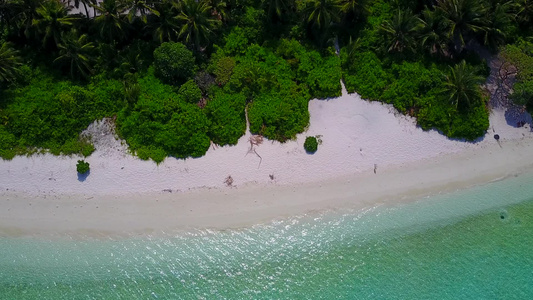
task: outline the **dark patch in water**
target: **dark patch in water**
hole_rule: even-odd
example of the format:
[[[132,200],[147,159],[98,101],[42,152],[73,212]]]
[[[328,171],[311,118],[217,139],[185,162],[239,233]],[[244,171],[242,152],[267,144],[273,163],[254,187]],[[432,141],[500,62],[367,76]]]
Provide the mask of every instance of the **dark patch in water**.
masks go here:
[[[508,218],[508,213],[505,209],[504,211],[501,211],[500,214],[500,219],[502,220],[506,220],[504,219]]]

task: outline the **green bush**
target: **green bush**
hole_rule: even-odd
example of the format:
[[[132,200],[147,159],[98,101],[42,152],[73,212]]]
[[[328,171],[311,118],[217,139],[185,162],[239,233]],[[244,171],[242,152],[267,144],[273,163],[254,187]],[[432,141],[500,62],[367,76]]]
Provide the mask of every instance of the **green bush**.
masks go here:
[[[9,160],[13,158],[18,152],[17,150],[18,144],[17,138],[11,133],[6,129],[4,125],[0,125],[0,158],[6,159]]]
[[[85,174],[90,171],[90,167],[89,163],[84,161],[85,160],[78,160],[77,163],[76,168],[78,173],[82,175]]]
[[[288,91],[283,91],[278,93],[264,94],[257,97],[248,107],[248,114],[250,125],[250,132],[260,134],[268,138],[283,142],[296,136],[296,134],[303,132],[309,123],[308,96],[302,93],[291,93]]]
[[[309,122],[308,102],[311,97],[326,98],[341,95],[341,88],[340,81],[341,75],[339,58],[331,51],[324,55],[305,47],[297,41],[283,39],[274,49],[253,45],[249,46],[244,54],[234,57],[236,64],[227,84],[222,89],[229,99],[230,95],[242,95],[249,103],[247,109],[251,132],[283,142],[294,137],[304,131]],[[233,139],[225,138],[217,141],[216,136],[229,133],[224,129],[228,124],[215,120],[223,120],[219,111],[219,116],[215,117],[210,113],[210,118],[214,123],[210,135],[216,143],[231,143],[237,140],[242,127],[243,118],[225,121],[231,124]],[[229,51],[225,48],[220,48],[214,57],[224,57]],[[216,109],[230,109],[227,104]],[[239,115],[241,110],[231,106]],[[209,111],[216,111],[210,107]]]
[[[217,60],[215,65],[214,66],[213,74],[216,76],[216,82],[221,85],[225,85],[229,80],[231,76],[236,63],[234,59],[230,57],[221,57],[221,58]]]
[[[341,56],[343,67],[343,77],[347,91],[350,92],[356,92],[360,94],[362,98],[373,100],[380,100],[382,93],[389,83],[387,72],[383,70],[382,63],[375,53],[371,52],[370,51],[356,54],[351,57],[344,51]]]
[[[202,92],[194,80],[189,80],[180,87],[178,93],[185,101],[192,104],[196,104],[197,103],[201,100],[202,96]]]
[[[533,80],[527,80],[525,81],[520,81],[515,83],[513,87],[514,90],[510,97],[513,101],[515,103],[519,105],[523,105],[527,107],[528,112],[533,113]]]
[[[23,154],[36,148],[47,150],[54,154],[89,154],[95,149],[87,142],[79,139],[79,135],[91,122],[104,117],[110,117],[118,111],[123,99],[123,88],[120,82],[113,80],[99,80],[95,78],[86,86],[76,85],[68,81],[57,81],[52,76],[37,69],[28,86],[14,88],[4,93],[5,107],[0,110],[0,118],[6,121],[2,131],[6,132],[6,136],[12,136],[16,141],[16,145],[0,141],[0,148],[1,156],[12,156],[14,150],[16,154]]]
[[[415,107],[419,108],[425,103],[421,98],[427,97],[431,91],[435,92],[443,88],[443,77],[440,71],[433,66],[431,69],[426,68],[421,62],[404,62],[401,64],[393,64],[390,70],[392,81],[390,85],[382,93],[381,100],[387,103],[393,104],[395,108],[404,113]]]
[[[162,44],[154,52],[154,64],[155,74],[162,82],[169,84],[178,85],[189,79],[194,75],[196,67],[195,64],[195,59],[192,52],[187,49],[186,46],[180,43],[167,42]]]
[[[341,95],[341,87],[340,83],[341,77],[341,66],[339,57],[334,53],[333,49],[328,49],[327,55],[322,55],[317,51],[307,49],[297,41],[283,39],[277,47],[276,53],[284,58],[295,72],[295,79],[300,82],[305,83],[309,89],[309,92],[312,98],[323,98],[336,97]]]
[[[509,97],[517,104],[526,106],[528,112],[533,113],[533,43],[521,41],[515,45],[507,45],[502,51],[502,56],[513,65],[517,67],[518,71],[516,78],[517,80],[513,87],[513,94]]]
[[[452,138],[464,139],[472,141],[484,135],[489,127],[489,113],[483,102],[471,108],[466,112],[462,112],[447,104],[443,95],[436,95],[431,97],[430,103],[419,110],[417,117],[417,122],[425,131],[434,128],[440,131],[445,135]]]
[[[219,145],[235,145],[240,137],[246,132],[246,120],[245,115],[246,97],[242,94],[228,94],[221,91],[216,93],[213,99],[208,102],[204,109],[206,115],[210,122],[208,134],[213,142]]]
[[[223,50],[224,54],[229,56],[236,55],[244,55],[247,49],[250,44],[247,35],[248,37],[247,31],[242,28],[237,26],[232,29],[230,33],[226,36],[224,40],[225,44]]]
[[[309,153],[315,153],[317,150],[318,146],[318,142],[317,138],[312,136],[308,136],[305,141],[304,144],[304,149]]]
[[[174,92],[172,87],[162,83],[149,71],[146,76],[139,79],[139,84],[141,91],[138,101],[131,110],[125,109],[119,113],[117,120],[119,134],[124,138],[132,150],[142,159],[150,158],[159,163],[168,155],[174,156],[178,158],[197,157],[204,155],[211,143],[207,134],[209,127],[209,120],[198,106],[185,102],[182,97]]]

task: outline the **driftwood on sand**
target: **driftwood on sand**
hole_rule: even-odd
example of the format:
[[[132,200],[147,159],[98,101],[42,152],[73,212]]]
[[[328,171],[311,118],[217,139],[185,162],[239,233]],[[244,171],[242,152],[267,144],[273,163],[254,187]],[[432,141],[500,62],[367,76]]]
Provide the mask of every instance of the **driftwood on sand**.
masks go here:
[[[250,153],[255,153],[260,159],[258,166],[258,170],[259,169],[262,161],[262,157],[258,154],[255,148],[255,146],[257,146],[263,143],[263,136],[261,135],[252,135],[249,139],[250,147],[246,155],[245,156],[249,154]]]

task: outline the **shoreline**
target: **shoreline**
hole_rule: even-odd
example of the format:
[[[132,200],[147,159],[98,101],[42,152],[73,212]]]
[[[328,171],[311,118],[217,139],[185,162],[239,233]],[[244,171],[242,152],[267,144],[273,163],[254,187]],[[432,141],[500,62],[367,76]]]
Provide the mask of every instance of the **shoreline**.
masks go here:
[[[427,196],[451,192],[500,180],[533,171],[533,139],[525,138],[521,140],[489,145],[480,149],[470,149],[457,153],[449,154],[404,165],[379,168],[376,174],[370,171],[313,182],[285,185],[250,184],[244,187],[232,188],[202,189],[190,192],[170,193],[142,193],[130,195],[82,195],[64,194],[37,196],[23,193],[1,192],[0,197],[0,235],[13,237],[30,236],[84,236],[100,238],[115,236],[157,235],[190,230],[203,229],[223,230],[241,228],[298,215],[314,215],[329,211],[360,210],[381,205],[400,204],[418,200]]]
[[[91,164],[91,172],[87,178],[76,178],[76,157],[54,156],[50,154],[14,158],[10,161],[0,161],[0,236],[87,236],[96,237],[145,235],[205,228],[217,229],[240,228],[298,215],[311,215],[327,211],[358,210],[380,205],[408,202],[430,195],[458,190],[533,171],[533,134],[529,125],[519,128],[509,125],[504,109],[493,109],[490,115],[490,126],[486,135],[475,142],[451,140],[433,130],[423,131],[412,117],[397,114],[391,105],[363,100],[356,94],[347,94],[343,88],[343,95],[338,98],[323,100],[314,99],[309,102],[310,127],[294,140],[283,143],[267,140],[251,149],[251,135],[248,130],[235,146],[211,147],[204,157],[181,160],[168,158],[159,165],[132,156],[123,142],[116,137],[112,123],[104,120],[91,124],[83,134],[91,137],[97,151],[85,160]],[[322,142],[315,154],[309,156],[303,148],[305,137],[321,135]],[[225,184],[228,175],[234,179],[232,188]],[[498,142],[493,137],[494,133],[501,135]]]

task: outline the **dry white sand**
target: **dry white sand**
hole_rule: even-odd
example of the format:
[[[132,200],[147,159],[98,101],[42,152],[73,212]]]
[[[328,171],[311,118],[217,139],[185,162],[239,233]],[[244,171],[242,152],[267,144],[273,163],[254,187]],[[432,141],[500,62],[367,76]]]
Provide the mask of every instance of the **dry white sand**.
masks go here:
[[[266,140],[254,149],[261,158],[250,151],[249,133],[242,137],[236,146],[212,147],[203,158],[181,160],[169,158],[159,165],[132,157],[104,122],[90,126],[89,131],[96,135],[96,151],[87,160],[91,165],[91,174],[83,181],[79,181],[76,172],[77,157],[56,157],[48,154],[17,158],[0,162],[0,234],[47,234],[75,232],[140,233],[201,227],[228,228],[263,222],[276,218],[313,211],[346,207],[364,207],[483,183],[531,169],[533,158],[533,134],[528,126],[516,128],[507,124],[503,110],[494,110],[490,118],[491,126],[485,138],[475,143],[450,140],[435,131],[426,132],[417,127],[414,119],[397,114],[391,106],[361,100],[359,95],[345,93],[336,99],[310,101],[311,126],[295,140],[283,144]],[[321,135],[322,143],[314,155],[307,154],[303,148],[305,136]],[[233,187],[227,187],[224,181],[229,175],[234,179]],[[500,143],[493,139],[494,132],[500,135]]]

